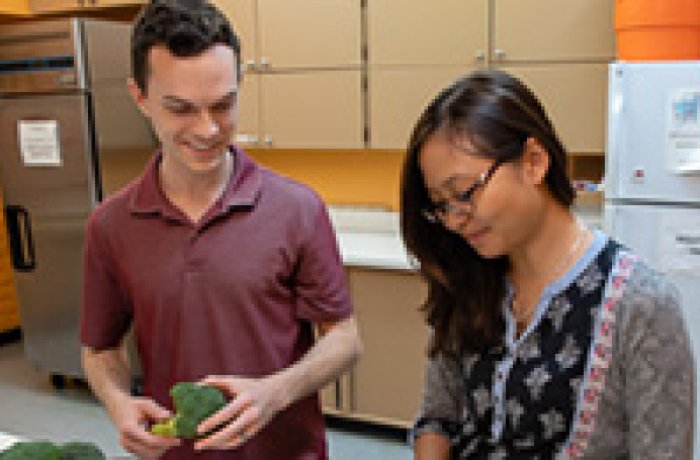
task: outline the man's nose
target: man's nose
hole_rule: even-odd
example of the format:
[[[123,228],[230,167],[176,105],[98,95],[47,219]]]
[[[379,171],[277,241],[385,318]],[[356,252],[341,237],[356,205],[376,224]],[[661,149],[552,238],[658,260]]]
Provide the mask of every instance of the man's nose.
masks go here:
[[[221,130],[218,122],[214,116],[210,112],[206,110],[201,110],[195,122],[194,130],[194,134],[200,137],[205,138],[211,137],[217,135]]]

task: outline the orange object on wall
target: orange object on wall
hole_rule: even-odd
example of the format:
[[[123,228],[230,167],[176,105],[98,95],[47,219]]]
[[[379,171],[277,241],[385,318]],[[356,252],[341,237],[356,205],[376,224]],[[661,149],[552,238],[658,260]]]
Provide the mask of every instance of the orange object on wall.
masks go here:
[[[400,178],[404,152],[397,150],[335,150],[245,149],[249,154],[262,164],[282,174],[307,184],[317,191],[326,203],[334,205],[354,205],[376,207],[399,211],[399,196]]]
[[[10,253],[4,220],[4,213],[0,212],[0,333],[14,329],[20,326],[20,318],[18,306],[18,299],[14,282],[13,269],[11,265]],[[2,198],[0,195],[0,205],[2,205]]]
[[[700,0],[616,0],[615,9],[615,23],[618,59],[630,61],[669,60],[700,60]]]

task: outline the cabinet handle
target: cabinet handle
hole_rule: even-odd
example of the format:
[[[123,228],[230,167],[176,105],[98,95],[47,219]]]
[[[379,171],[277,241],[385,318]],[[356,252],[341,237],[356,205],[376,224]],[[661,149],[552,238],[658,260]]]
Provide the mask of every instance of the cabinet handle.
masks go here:
[[[504,50],[500,49],[495,49],[494,53],[495,57],[499,60],[503,60],[505,58],[506,54],[506,53]]]
[[[33,271],[36,267],[36,260],[29,213],[26,208],[18,205],[9,205],[5,207],[6,220],[12,265],[17,271],[28,272]]]
[[[239,133],[235,135],[234,142],[242,144],[255,145],[259,143],[259,137],[256,135],[241,133]]]
[[[475,57],[475,60],[480,61],[484,61],[485,57],[485,52],[482,50],[477,50],[474,57]]]
[[[255,60],[249,59],[251,60],[246,60],[244,63],[244,71],[247,70],[252,70],[252,71],[256,70],[257,66]]]
[[[271,65],[269,59],[265,58],[262,58],[260,62],[260,67],[263,69],[269,69]]]
[[[263,139],[263,143],[267,146],[272,146],[273,144],[273,140],[272,136],[268,135],[265,135]]]

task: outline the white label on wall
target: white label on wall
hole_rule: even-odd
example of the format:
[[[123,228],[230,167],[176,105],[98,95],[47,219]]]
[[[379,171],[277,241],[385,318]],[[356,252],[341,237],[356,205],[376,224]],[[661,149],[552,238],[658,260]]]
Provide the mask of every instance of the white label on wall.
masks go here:
[[[686,215],[682,217],[665,217],[662,221],[660,228],[660,267],[663,271],[674,272],[684,272],[691,271],[696,274],[700,272],[700,216],[696,217]]]
[[[18,124],[20,150],[23,162],[27,166],[62,166],[60,148],[59,129],[57,120],[20,120]]]
[[[667,123],[667,155],[668,165],[671,171],[677,174],[695,174],[700,173],[700,89],[687,89],[674,91],[671,95],[668,102]]]

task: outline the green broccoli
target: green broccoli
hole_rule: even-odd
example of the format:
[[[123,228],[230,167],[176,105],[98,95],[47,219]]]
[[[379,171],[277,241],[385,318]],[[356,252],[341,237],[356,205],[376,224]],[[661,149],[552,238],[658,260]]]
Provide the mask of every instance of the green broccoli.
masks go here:
[[[176,411],[175,416],[151,426],[151,433],[166,437],[177,437],[190,439],[199,437],[196,427],[204,420],[225,406],[227,402],[223,393],[218,389],[213,387],[200,385],[190,382],[181,382],[174,385],[170,391]]]
[[[72,442],[59,446],[47,441],[33,441],[29,442],[22,442],[16,443],[9,448],[0,453],[0,460],[106,460],[105,456],[99,448],[93,444],[80,442]]]
[[[61,460],[61,454],[59,448],[47,441],[34,441],[32,442],[19,442],[14,444],[9,448],[1,452],[0,457],[1,460]]]
[[[106,458],[102,451],[98,447],[91,443],[79,442],[70,442],[60,446],[60,460],[105,460]]]

